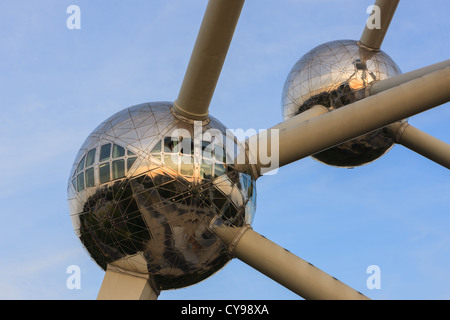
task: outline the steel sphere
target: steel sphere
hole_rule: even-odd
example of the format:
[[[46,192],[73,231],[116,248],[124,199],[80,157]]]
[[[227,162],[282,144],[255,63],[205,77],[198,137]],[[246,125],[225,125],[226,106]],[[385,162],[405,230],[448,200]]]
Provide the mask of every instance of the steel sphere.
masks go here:
[[[294,66],[288,76],[283,89],[282,100],[282,112],[285,120],[303,112],[315,105],[323,105],[331,111],[364,98],[364,90],[371,82],[383,80],[401,73],[400,69],[390,57],[382,51],[369,51],[359,46],[356,41],[348,40],[338,40],[319,45],[301,58]],[[394,145],[394,141],[383,128],[314,155],[314,159],[329,165],[341,167],[357,167],[371,162],[382,156]]]
[[[180,288],[194,284],[208,277],[222,268],[230,259],[225,246],[209,229],[210,222],[217,216],[228,225],[241,226],[251,223],[255,212],[256,198],[255,179],[247,172],[237,172],[229,161],[224,139],[217,138],[222,134],[236,146],[237,140],[226,135],[226,128],[218,121],[212,117],[200,124],[200,132],[194,122],[177,116],[171,111],[171,102],[158,102],[138,105],[124,110],[107,119],[92,132],[81,148],[73,164],[68,185],[68,199],[71,217],[75,232],[94,261],[104,270],[109,266],[113,266],[127,273],[151,275],[160,290]],[[193,145],[200,133],[200,148]]]

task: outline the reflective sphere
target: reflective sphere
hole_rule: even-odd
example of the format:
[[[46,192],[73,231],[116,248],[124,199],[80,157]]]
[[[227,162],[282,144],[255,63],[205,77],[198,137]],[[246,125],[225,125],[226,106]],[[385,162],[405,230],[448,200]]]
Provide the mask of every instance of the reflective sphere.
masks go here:
[[[105,270],[108,264],[126,272],[152,275],[160,290],[179,288],[194,284],[208,277],[223,267],[230,258],[224,245],[209,229],[210,221],[219,216],[227,225],[240,226],[251,223],[255,212],[256,196],[255,181],[249,172],[237,172],[229,160],[232,156],[226,146],[229,142],[237,149],[238,142],[234,137],[226,136],[226,128],[212,117],[203,122],[192,122],[173,115],[170,102],[159,102],[138,105],[124,110],[109,118],[93,131],[80,149],[72,168],[68,185],[68,199],[71,217],[75,232],[94,261]]]
[[[283,116],[285,120],[294,116],[318,104],[327,107],[331,111],[364,98],[364,88],[372,82],[383,80],[401,73],[400,69],[392,59],[382,51],[372,52],[358,46],[356,41],[348,40],[341,40],[327,43],[318,46],[306,54],[295,64],[287,78],[284,86],[282,100]],[[341,167],[352,167],[364,165],[377,159],[383,155],[394,145],[394,141],[383,128],[340,145],[314,155],[313,158],[326,164]]]

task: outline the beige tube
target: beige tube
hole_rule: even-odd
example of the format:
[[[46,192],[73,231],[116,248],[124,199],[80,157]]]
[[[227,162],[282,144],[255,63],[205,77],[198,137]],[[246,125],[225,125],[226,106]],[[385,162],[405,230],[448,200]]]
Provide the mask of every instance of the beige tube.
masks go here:
[[[327,108],[321,105],[314,105],[314,106],[307,110],[287,120],[282,122],[277,125],[272,127],[271,129],[280,129],[278,130],[284,129],[296,124],[312,119],[316,117],[324,114],[328,112]]]
[[[444,61],[422,68],[393,77],[380,81],[372,82],[366,89],[366,96],[374,95],[392,88],[407,82],[421,77],[430,73],[444,69],[446,67],[450,66],[450,59],[445,61]]]
[[[396,10],[400,0],[377,0],[375,3],[374,13],[366,24],[365,28],[359,42],[360,45],[365,48],[374,51],[380,50],[381,46]],[[375,20],[380,19],[380,22]],[[375,19],[372,21],[370,20]]]
[[[312,119],[294,124],[286,128],[279,130],[279,141],[267,141],[270,135],[256,136],[256,139],[248,139],[260,145],[271,145],[278,142],[279,154],[279,167],[283,166],[335,146],[362,135],[415,115],[450,101],[450,66],[415,79],[390,89]],[[256,171],[261,172],[262,164],[257,161],[256,166]]]
[[[190,119],[199,120],[205,119],[208,115],[209,106],[212,98],[233,36],[244,2],[244,0],[209,0],[207,7],[191,57],[180,91],[174,105],[174,111]]]
[[[398,122],[389,126],[391,134],[397,143],[402,145],[443,166],[450,170],[450,145],[404,122],[402,123]]]
[[[367,297],[348,286],[302,259],[257,233],[252,228],[248,226],[241,228],[225,227],[218,218],[211,226],[212,230],[224,243],[228,248],[232,255],[305,299],[318,300],[368,300]]]

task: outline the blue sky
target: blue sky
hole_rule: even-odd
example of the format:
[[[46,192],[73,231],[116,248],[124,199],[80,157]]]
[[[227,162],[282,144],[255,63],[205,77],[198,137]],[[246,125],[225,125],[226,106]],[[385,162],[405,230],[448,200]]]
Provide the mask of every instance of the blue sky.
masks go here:
[[[11,0],[0,3],[0,142],[2,177],[0,181],[0,299],[96,299],[104,273],[87,255],[73,231],[66,202],[66,186],[72,163],[82,143],[94,128],[111,115],[127,107],[144,102],[176,99],[206,5],[207,0],[135,0],[129,1],[83,0]],[[372,164],[352,170],[328,167],[308,158],[282,168],[276,175],[263,177],[258,182],[257,209],[253,229],[373,299],[450,299],[450,233],[450,175],[448,170],[400,146],[395,146],[387,155]],[[281,121],[281,90],[290,69],[303,54],[321,43],[341,39],[359,39],[368,16],[366,10],[373,0],[247,0],[209,111],[230,128],[265,129]],[[446,0],[421,1],[409,0],[400,3],[382,49],[390,55],[405,72],[448,59],[450,27],[448,17],[450,3]],[[220,272],[201,283],[185,289],[163,292],[159,299],[298,299],[295,295],[238,260],[233,260]],[[412,125],[446,142],[450,141],[450,111],[447,104],[410,119]],[[74,3],[81,8],[81,30],[68,30],[66,8]],[[66,268],[77,264],[81,271],[81,290],[68,290]],[[381,290],[368,290],[366,268],[377,264],[381,271]]]

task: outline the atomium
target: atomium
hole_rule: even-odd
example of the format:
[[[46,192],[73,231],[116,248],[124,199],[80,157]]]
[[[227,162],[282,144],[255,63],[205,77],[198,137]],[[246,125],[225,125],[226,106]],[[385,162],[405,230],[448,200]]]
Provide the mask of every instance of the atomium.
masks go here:
[[[212,219],[218,217],[228,225],[240,227],[252,222],[256,203],[256,186],[251,174],[234,170],[225,139],[238,143],[220,122],[212,117],[201,123],[202,134],[198,136],[201,152],[196,156],[194,141],[194,122],[172,114],[170,101],[142,104],[128,108],[110,117],[93,131],[82,146],[74,162],[68,186],[68,195],[71,219],[76,233],[93,260],[105,271],[109,264],[125,272],[152,276],[160,290],[175,289],[195,284],[221,269],[230,259],[225,246],[208,228]]]
[[[282,100],[283,117],[286,120],[309,109],[315,105],[324,105],[330,112],[366,97],[364,91],[367,86],[376,81],[380,81],[401,74],[399,67],[384,51],[370,51],[358,45],[356,41],[350,40],[339,40],[326,43],[318,46],[307,53],[295,64],[288,76],[283,89]],[[380,129],[316,154],[311,157],[329,165],[341,167],[351,167],[360,166],[371,162],[379,158],[392,148],[395,143],[391,135],[387,133],[385,129]]]
[[[256,180],[264,174],[265,159],[260,153],[256,156],[253,147],[276,153],[279,167],[310,156],[328,165],[343,167],[357,167],[375,161],[391,149],[394,144],[401,144],[450,169],[450,150],[448,145],[409,125],[408,118],[449,101],[450,66],[448,61],[403,74],[393,60],[380,47],[399,1],[376,0],[376,5],[381,7],[383,27],[376,29],[366,27],[359,41],[343,40],[325,43],[308,52],[294,65],[285,82],[282,97],[283,122],[267,130],[276,132],[276,139],[260,133],[240,143],[218,120],[209,115],[209,106],[243,5],[245,0],[210,0],[197,39],[178,97],[174,102],[154,102],[137,105],[117,113],[98,126],[85,141],[74,161],[68,183],[68,202],[73,226],[78,237],[91,257],[106,273],[98,299],[136,298],[141,299],[156,299],[160,291],[186,287],[204,280],[222,268],[233,258],[239,259],[306,299],[366,299],[368,298],[251,229],[256,207]],[[256,162],[238,163],[238,154],[244,150],[244,159]]]

